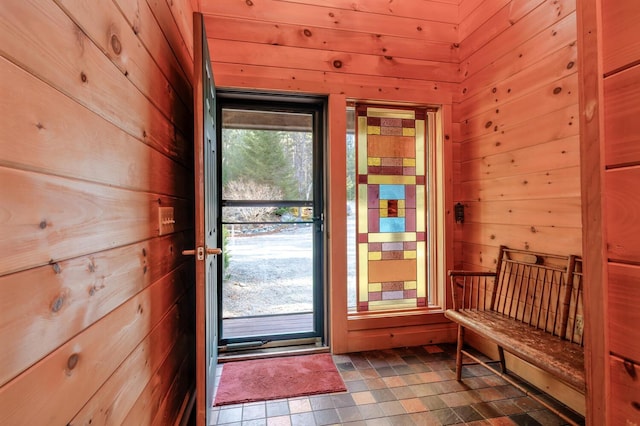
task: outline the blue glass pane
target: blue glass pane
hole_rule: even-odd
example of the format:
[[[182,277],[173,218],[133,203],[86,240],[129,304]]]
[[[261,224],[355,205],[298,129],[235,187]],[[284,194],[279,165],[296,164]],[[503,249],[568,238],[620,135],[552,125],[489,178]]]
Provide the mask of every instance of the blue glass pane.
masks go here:
[[[380,193],[380,199],[393,200],[401,200],[405,199],[405,185],[387,185],[381,184],[379,189]]]
[[[405,218],[380,218],[380,232],[384,233],[405,232]]]

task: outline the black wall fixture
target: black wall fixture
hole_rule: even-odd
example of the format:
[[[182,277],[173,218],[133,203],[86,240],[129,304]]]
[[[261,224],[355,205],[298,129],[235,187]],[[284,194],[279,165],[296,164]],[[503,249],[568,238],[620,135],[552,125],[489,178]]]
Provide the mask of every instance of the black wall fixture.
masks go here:
[[[464,205],[459,202],[454,206],[454,215],[456,223],[464,223]]]

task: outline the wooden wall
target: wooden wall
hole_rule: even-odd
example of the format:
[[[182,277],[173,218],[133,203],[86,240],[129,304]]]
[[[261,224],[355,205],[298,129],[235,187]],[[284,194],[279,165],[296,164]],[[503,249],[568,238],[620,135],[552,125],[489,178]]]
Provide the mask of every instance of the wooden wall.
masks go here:
[[[349,0],[253,0],[202,2],[216,85],[225,88],[244,88],[329,95],[329,143],[327,148],[328,218],[329,288],[331,311],[332,350],[337,353],[371,348],[372,341],[380,348],[425,343],[432,341],[454,341],[454,330],[441,315],[432,325],[425,326],[425,318],[407,320],[397,319],[392,326],[381,318],[373,325],[347,319],[346,282],[346,170],[344,150],[346,127],[345,120],[347,101],[362,100],[383,102],[443,105],[444,135],[445,143],[450,148],[451,101],[458,88],[458,0],[414,0],[398,2],[353,1]]]
[[[465,205],[465,224],[457,227],[456,242],[456,262],[458,266],[472,269],[493,268],[501,243],[516,248],[545,252],[571,254],[581,254],[581,220],[578,91],[575,0],[546,1],[542,0],[462,0],[460,7],[460,54],[462,81],[453,106],[456,171],[454,198]]]
[[[454,166],[454,200],[465,204],[465,223],[456,226],[455,245],[455,267],[473,270],[494,269],[499,245],[550,253],[581,254],[582,246],[579,116],[576,9],[575,0],[462,0],[460,4],[460,63],[461,83],[453,104]],[[519,360],[508,357],[509,368],[580,412],[585,410],[584,396]],[[496,348],[478,339],[472,340],[475,346],[496,357]]]
[[[192,7],[189,1],[106,0],[94,2],[75,0],[4,0],[0,5],[0,113],[2,120],[0,154],[0,424],[166,424],[179,417],[194,389],[193,272],[191,261],[180,254],[193,235],[192,182]],[[158,206],[175,207],[175,231],[159,237]]]
[[[640,331],[636,326],[640,321],[640,222],[640,120],[640,33],[636,25],[640,17],[640,3],[636,1],[602,0],[602,47],[601,56],[603,97],[602,110],[604,117],[603,138],[600,145],[603,149],[604,182],[604,212],[603,233],[606,237],[606,268],[608,272],[606,318],[609,346],[606,361],[610,368],[608,411],[608,424],[640,424]]]

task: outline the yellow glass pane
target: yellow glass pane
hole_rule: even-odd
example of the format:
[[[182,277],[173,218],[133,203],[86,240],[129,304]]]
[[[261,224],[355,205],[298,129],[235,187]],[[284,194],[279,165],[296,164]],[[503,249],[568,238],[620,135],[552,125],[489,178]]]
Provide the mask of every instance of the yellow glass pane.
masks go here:
[[[358,201],[357,205],[358,215],[358,233],[368,233],[368,220],[367,197],[367,184],[358,184]]]
[[[368,285],[367,287],[368,279],[368,262],[367,258],[368,248],[368,243],[359,243],[358,246],[358,260],[359,264],[358,273],[358,301],[368,301]]]
[[[388,207],[388,200],[384,199],[386,200],[379,200],[379,208],[382,209],[387,209]]]
[[[405,136],[415,136],[416,130],[415,132],[415,128],[403,128],[402,131],[402,135]]]
[[[391,176],[387,175],[383,176],[375,175],[368,175],[368,183],[371,184],[415,184],[416,181],[415,176]]]
[[[426,151],[425,142],[425,124],[424,120],[415,120],[416,128],[416,135],[415,139],[416,147],[416,162],[415,166],[417,175],[425,175],[425,155]]]
[[[403,166],[406,167],[413,167],[416,165],[416,161],[415,158],[404,158],[403,161]]]
[[[416,232],[425,232],[426,228],[425,226],[426,218],[426,206],[424,186],[422,185],[417,185],[416,188]]]
[[[378,310],[401,309],[406,309],[411,308],[416,306],[416,299],[414,298],[412,299],[392,300],[370,301],[369,304],[369,310]]]
[[[417,257],[417,251],[412,250],[408,251],[404,251],[404,259],[416,259]]]
[[[367,164],[368,153],[367,146],[367,117],[358,117],[358,135],[357,142],[358,164],[358,174],[367,174],[368,169]]]
[[[380,126],[368,126],[367,133],[367,134],[374,135],[380,135],[381,131],[381,130]]]
[[[373,157],[369,157],[367,162],[369,166],[380,166],[381,164],[381,158]]]
[[[378,251],[373,251],[375,252],[369,252],[368,257],[369,260],[381,260],[382,258],[382,252]]]
[[[405,200],[398,200],[398,209],[404,209],[405,207]]]
[[[369,283],[368,288],[369,288],[369,292],[378,292],[382,291],[382,283]]]
[[[415,111],[411,110],[407,110],[389,109],[384,108],[368,107],[367,110],[367,116],[372,117],[388,118],[392,118],[415,119]]]
[[[405,209],[403,208],[399,208],[397,213],[397,217],[405,217],[406,213],[405,215]]]
[[[404,233],[371,233],[368,238],[369,242],[393,242],[416,241],[416,232],[406,232]]]
[[[417,297],[427,297],[426,272],[426,267],[427,263],[426,256],[426,242],[420,240],[417,244]]]
[[[417,282],[415,281],[406,281],[404,284],[404,289],[407,290],[413,290],[417,288]]]

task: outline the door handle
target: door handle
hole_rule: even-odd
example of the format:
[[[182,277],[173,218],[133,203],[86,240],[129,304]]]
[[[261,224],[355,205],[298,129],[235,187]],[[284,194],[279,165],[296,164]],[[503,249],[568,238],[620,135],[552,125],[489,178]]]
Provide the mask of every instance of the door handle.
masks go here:
[[[199,247],[195,249],[182,250],[182,255],[188,256],[191,255],[196,255],[198,260],[204,260],[205,254],[205,250],[203,247]],[[219,248],[212,248],[206,247],[206,255],[218,255],[222,254],[222,250]]]

